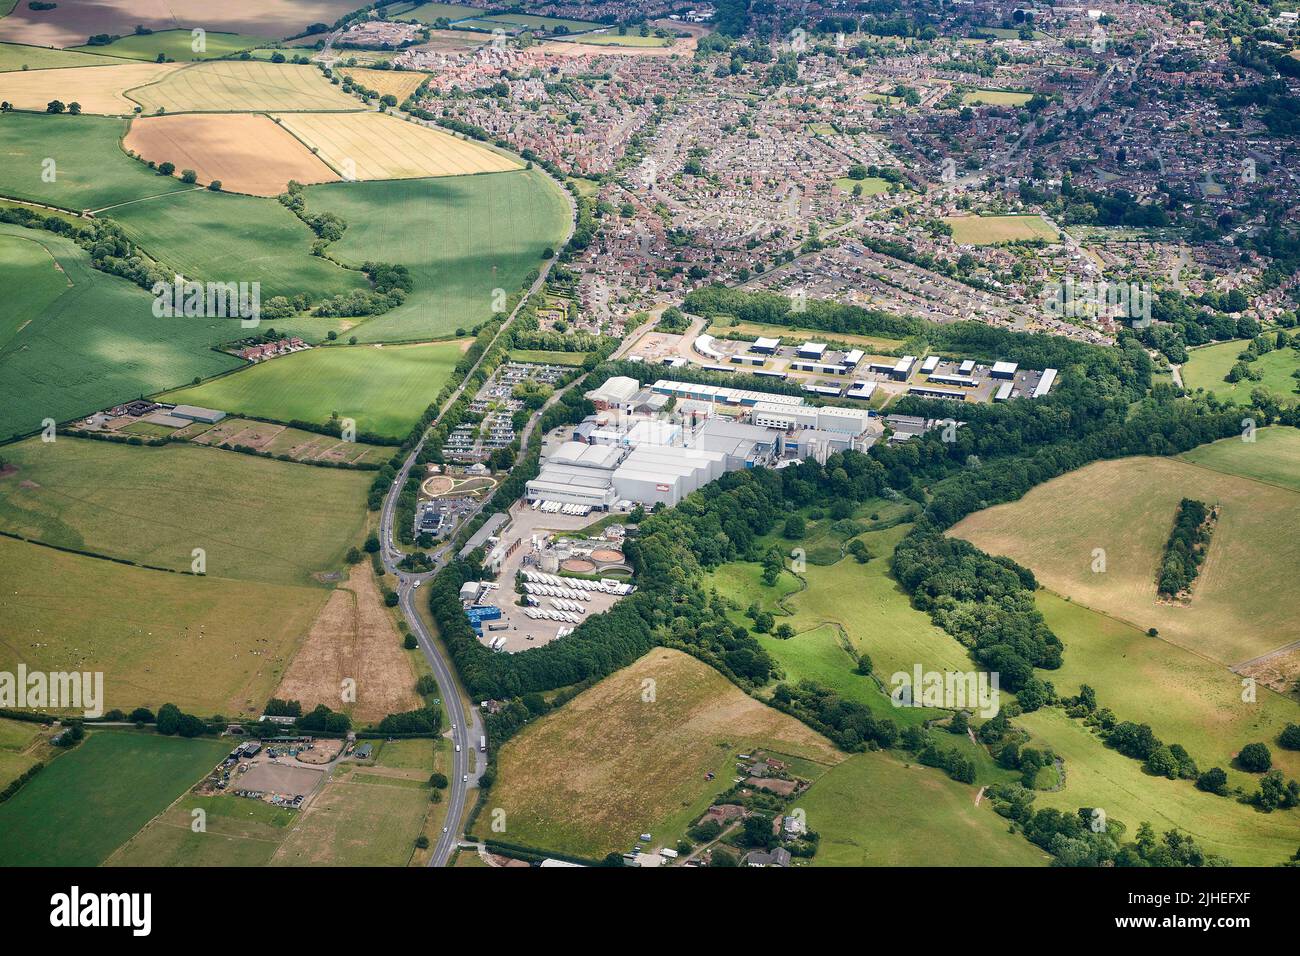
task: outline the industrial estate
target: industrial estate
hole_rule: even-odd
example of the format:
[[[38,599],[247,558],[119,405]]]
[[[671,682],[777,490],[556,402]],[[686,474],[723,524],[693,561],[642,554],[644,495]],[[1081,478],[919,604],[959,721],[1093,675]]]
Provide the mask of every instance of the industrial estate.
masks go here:
[[[1283,868],[1300,865],[1300,616],[1289,596],[1300,561],[1300,32],[1295,4],[1116,0],[1093,7],[944,0],[474,3],[0,1],[0,857],[4,867],[818,868],[823,867]]]

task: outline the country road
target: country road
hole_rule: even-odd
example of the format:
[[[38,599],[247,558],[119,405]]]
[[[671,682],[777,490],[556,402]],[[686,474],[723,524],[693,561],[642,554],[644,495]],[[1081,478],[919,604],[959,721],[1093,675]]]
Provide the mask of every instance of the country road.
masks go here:
[[[475,786],[486,767],[487,756],[479,753],[479,739],[484,733],[478,707],[464,707],[460,685],[452,664],[443,655],[415,607],[419,589],[450,561],[450,548],[445,545],[434,554],[434,570],[416,574],[404,572],[397,565],[405,555],[397,545],[394,530],[397,500],[426,440],[427,434],[411,450],[383,500],[379,534],[382,560],[386,570],[397,576],[399,606],[436,678],[450,726],[451,739],[460,749],[453,751],[453,764],[449,782],[447,814],[444,831],[438,836],[428,862],[428,866],[444,866],[456,847],[471,785]],[[552,258],[543,262],[537,278],[515,306],[497,334],[497,339],[507,333],[525,302],[542,288],[556,259]],[[434,425],[463,394],[465,384],[492,351],[490,344],[439,411]],[[566,243],[576,223],[576,205],[571,194],[560,185],[561,191],[570,204],[570,228]],[[530,420],[521,441],[526,441],[540,415],[540,409]],[[466,515],[465,522],[472,521],[486,502],[486,497],[476,510]],[[470,754],[476,755],[471,769]]]

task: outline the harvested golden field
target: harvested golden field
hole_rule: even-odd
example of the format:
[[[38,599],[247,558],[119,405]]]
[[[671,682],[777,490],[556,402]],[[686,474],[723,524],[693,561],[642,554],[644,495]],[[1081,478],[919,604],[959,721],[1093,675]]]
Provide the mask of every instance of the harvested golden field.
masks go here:
[[[1032,489],[1019,501],[983,510],[961,521],[950,531],[995,555],[1008,555],[1031,569],[1049,589],[1145,630],[1156,627],[1160,637],[1231,667],[1300,640],[1300,616],[1295,615],[1291,593],[1295,569],[1300,566],[1300,494],[1277,486],[1214,471],[1176,459],[1130,458],[1095,463]],[[1222,509],[1188,604],[1156,601],[1156,577],[1179,501],[1186,496]],[[1094,571],[1098,560],[1104,557],[1105,571]]]
[[[408,179],[515,170],[522,167],[517,162],[473,142],[415,123],[409,123],[375,111],[344,115],[300,114],[280,114],[275,117],[306,145],[317,150],[319,156],[345,179],[368,180]]]
[[[762,748],[802,760],[801,775],[814,776],[845,758],[831,742],[798,721],[746,695],[713,668],[679,651],[660,647],[582,693],[567,704],[530,725],[502,746],[488,812],[478,817],[481,835],[539,848],[599,858],[614,850],[626,850],[642,831],[669,845],[730,783],[737,753]],[[496,809],[504,810],[504,832],[489,831]]]
[[[169,113],[186,112],[235,112],[285,110],[349,111],[361,109],[362,103],[332,85],[317,68],[305,65],[281,64],[250,60],[246,61],[214,61],[185,65],[160,81],[131,90],[131,98],[140,103],[146,115],[162,110]]]
[[[43,112],[50,101],[57,99],[65,103],[79,102],[83,113],[115,115],[132,113],[136,104],[124,95],[125,91],[156,81],[180,69],[180,64],[132,63],[121,61],[123,65],[66,68],[12,72],[0,74],[0,99],[9,100],[17,109]]]
[[[274,697],[302,702],[305,712],[320,704],[349,712],[356,723],[378,721],[388,714],[417,708],[422,705],[414,690],[415,677],[389,612],[384,607],[378,585],[367,564],[354,566],[350,579],[333,591],[298,652],[290,664]],[[356,701],[351,706],[340,698],[344,680],[355,681]]]
[[[337,71],[342,75],[350,78],[355,82],[369,89],[377,91],[380,95],[391,94],[397,97],[399,104],[413,93],[428,76],[424,73],[408,71],[382,70],[359,68],[348,68]]]
[[[296,139],[262,114],[179,114],[135,119],[124,141],[125,148],[152,162],[172,161],[178,170],[194,169],[202,185],[218,180],[225,191],[261,196],[274,196],[284,191],[290,179],[306,184],[338,181],[339,177]]]

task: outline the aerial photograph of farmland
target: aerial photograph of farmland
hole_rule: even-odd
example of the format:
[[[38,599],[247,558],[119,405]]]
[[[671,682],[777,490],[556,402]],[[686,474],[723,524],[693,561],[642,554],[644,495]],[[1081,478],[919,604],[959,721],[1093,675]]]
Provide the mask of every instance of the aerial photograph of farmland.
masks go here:
[[[931,924],[938,870],[949,915],[983,924],[997,911],[1047,938],[1147,930],[1294,929],[1288,873],[1300,868],[1300,64],[1300,0],[1109,0],[1094,7],[978,0],[224,0],[0,0],[0,866],[31,875],[13,912],[34,925],[186,940],[249,909],[261,932],[291,916],[299,944],[364,930],[377,902],[458,869],[787,869],[806,893],[822,871],[887,875],[869,891],[899,919]],[[268,900],[356,887],[345,915],[317,920]],[[366,885],[324,881],[365,866]]]

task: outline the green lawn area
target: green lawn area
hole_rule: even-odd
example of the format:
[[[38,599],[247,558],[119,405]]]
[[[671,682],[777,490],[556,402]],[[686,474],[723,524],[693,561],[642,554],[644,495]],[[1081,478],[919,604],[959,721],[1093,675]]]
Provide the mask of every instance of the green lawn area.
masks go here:
[[[665,47],[671,44],[673,38],[663,37],[657,37],[653,35],[643,37],[636,33],[629,33],[621,36],[616,32],[593,34],[581,34],[573,38],[574,42],[588,43],[598,45],[605,45],[631,47]]]
[[[1029,102],[1033,94],[1023,92],[996,90],[980,89],[963,93],[962,101],[964,105],[1022,106]]]
[[[404,264],[410,269],[416,286],[402,306],[361,324],[354,332],[362,342],[423,340],[452,334],[459,328],[467,329],[491,317],[498,288],[510,296],[520,289],[529,271],[541,267],[543,250],[561,248],[569,226],[569,208],[563,194],[539,169],[487,174],[407,180],[329,184],[307,188],[308,208],[316,212],[334,212],[350,224],[343,238],[329,247],[330,256],[353,265],[372,260]]]
[[[0,349],[4,348],[18,331],[44,314],[53,302],[70,289],[70,284],[47,249],[40,242],[40,236],[32,232],[31,238],[0,234],[0,288],[7,290],[5,309],[0,314]]]
[[[204,37],[204,50],[193,51],[193,37],[190,29],[159,31],[146,35],[126,35],[107,46],[86,46],[70,48],[74,51],[90,54],[97,53],[107,56],[149,61],[155,61],[161,52],[167,59],[179,62],[194,61],[224,57],[273,42],[271,38],[220,32],[207,32]]]
[[[822,776],[794,806],[805,810],[809,829],[817,831],[822,839],[813,866],[1046,866],[1049,857],[1019,835],[1007,832],[1008,823],[987,804],[973,805],[977,788],[950,780],[940,771],[915,764],[908,766],[892,751],[856,754]]]
[[[461,356],[464,339],[414,345],[388,346],[322,347],[277,358],[203,384],[169,393],[166,400],[222,409],[230,413],[285,421],[327,422],[333,413],[356,420],[357,438],[369,433],[394,438],[404,437],[450,377]]]
[[[871,196],[886,192],[890,185],[887,180],[877,177],[868,177],[859,181],[848,177],[842,177],[835,180],[835,184],[844,192],[852,193],[855,187],[861,186],[861,196]]]
[[[1103,808],[1109,820],[1118,820],[1126,825],[1126,838],[1131,840],[1142,822],[1149,822],[1159,834],[1174,827],[1195,838],[1199,846],[1243,866],[1273,866],[1291,858],[1300,842],[1300,816],[1294,810],[1264,814],[1234,800],[1197,791],[1190,780],[1173,781],[1145,773],[1141,763],[1105,746],[1080,722],[1067,717],[1059,710],[1047,708],[1015,718],[1015,723],[1033,734],[1034,746],[1049,746],[1065,760],[1066,784],[1061,792],[1038,792],[1034,807],[1052,807],[1071,814],[1081,807]]]
[[[1040,589],[1035,599],[1049,626],[1065,644],[1063,667],[1055,671],[1040,671],[1038,676],[1051,681],[1061,695],[1075,695],[1083,683],[1095,688],[1100,706],[1110,707],[1119,719],[1149,724],[1161,741],[1183,745],[1203,770],[1217,765],[1228,772],[1230,783],[1254,791],[1258,778],[1232,768],[1232,757],[1248,742],[1263,741],[1271,748],[1275,765],[1290,778],[1300,778],[1300,753],[1276,747],[1276,738],[1288,723],[1300,723],[1300,704],[1260,686],[1253,702],[1242,701],[1242,678],[1225,668],[1170,643],[1146,636],[1146,632]]]
[[[1201,446],[1180,456],[1184,460],[1216,471],[1264,482],[1300,492],[1300,430],[1282,426],[1274,426],[1256,430],[1254,443],[1232,438]]]
[[[313,573],[341,568],[345,551],[360,538],[365,518],[364,499],[372,477],[369,473],[297,465],[189,445],[140,447],[61,436],[52,444],[33,439],[5,448],[4,458],[19,470],[0,482],[0,528],[34,540],[178,570],[190,570],[193,548],[205,549],[208,575],[296,585],[311,585]]]
[[[952,226],[952,237],[955,243],[980,245],[1032,239],[1043,239],[1054,243],[1057,239],[1058,232],[1038,215],[1009,215],[1005,216],[966,216],[948,217],[942,220]]]
[[[206,796],[188,795],[149,823],[104,862],[109,866],[266,866],[300,815],[298,811],[274,806],[265,802],[229,795]],[[192,830],[195,809],[204,811],[206,828],[202,833]]]
[[[432,772],[434,765],[434,752],[436,741],[428,739],[386,740],[380,743],[376,761],[377,766],[396,769],[425,771]]]
[[[88,255],[72,241],[49,232],[0,224],[0,238],[47,249],[61,268],[61,279],[72,286],[51,301],[42,302],[54,288],[41,257],[31,248],[25,260],[6,259],[2,272],[33,285],[15,295],[20,307],[0,320],[0,440],[40,430],[44,418],[66,421],[118,402],[237,367],[239,359],[212,350],[211,345],[247,334],[236,321],[217,319],[172,319],[163,335],[148,292],[125,280],[93,269]],[[0,119],[0,130],[8,123]]]
[[[1263,374],[1262,380],[1255,381],[1245,378],[1235,384],[1224,381],[1226,376],[1248,344],[1247,340],[1236,340],[1189,350],[1189,361],[1181,367],[1185,387],[1192,391],[1201,388],[1213,393],[1221,400],[1248,403],[1252,391],[1258,388],[1265,388],[1282,404],[1293,404],[1300,400],[1296,390],[1300,383],[1292,374],[1300,368],[1300,351],[1290,347],[1274,350],[1262,356],[1248,367]]]
[[[114,208],[109,215],[166,268],[193,280],[231,282],[260,282],[262,303],[276,295],[291,296],[304,292],[321,297],[370,287],[364,275],[309,253],[315,236],[307,226],[274,198],[261,198],[186,188],[186,192]],[[362,260],[385,257],[366,254]]]
[[[51,762],[0,809],[0,866],[95,866],[203,776],[229,751],[228,743],[215,739],[187,739],[126,731],[92,731],[81,745]]]
[[[404,13],[392,17],[398,20],[411,20],[427,23],[431,23],[442,18],[453,20],[472,18],[484,13],[483,9],[461,4],[435,3],[423,3]]]
[[[0,72],[19,71],[25,68],[32,70],[115,65],[121,62],[115,58],[70,50],[61,50],[5,42],[0,44]],[[5,6],[10,0],[0,0],[0,12]]]
[[[544,350],[511,349],[509,355],[511,361],[524,363],[557,365],[578,367],[587,359],[587,353]]]
[[[73,210],[94,209],[139,198],[192,189],[175,178],[160,176],[143,164],[126,156],[118,144],[126,129],[126,120],[104,117],[37,114],[10,112],[0,116],[0,194]],[[55,158],[54,181],[48,183],[41,175],[45,158]]]

